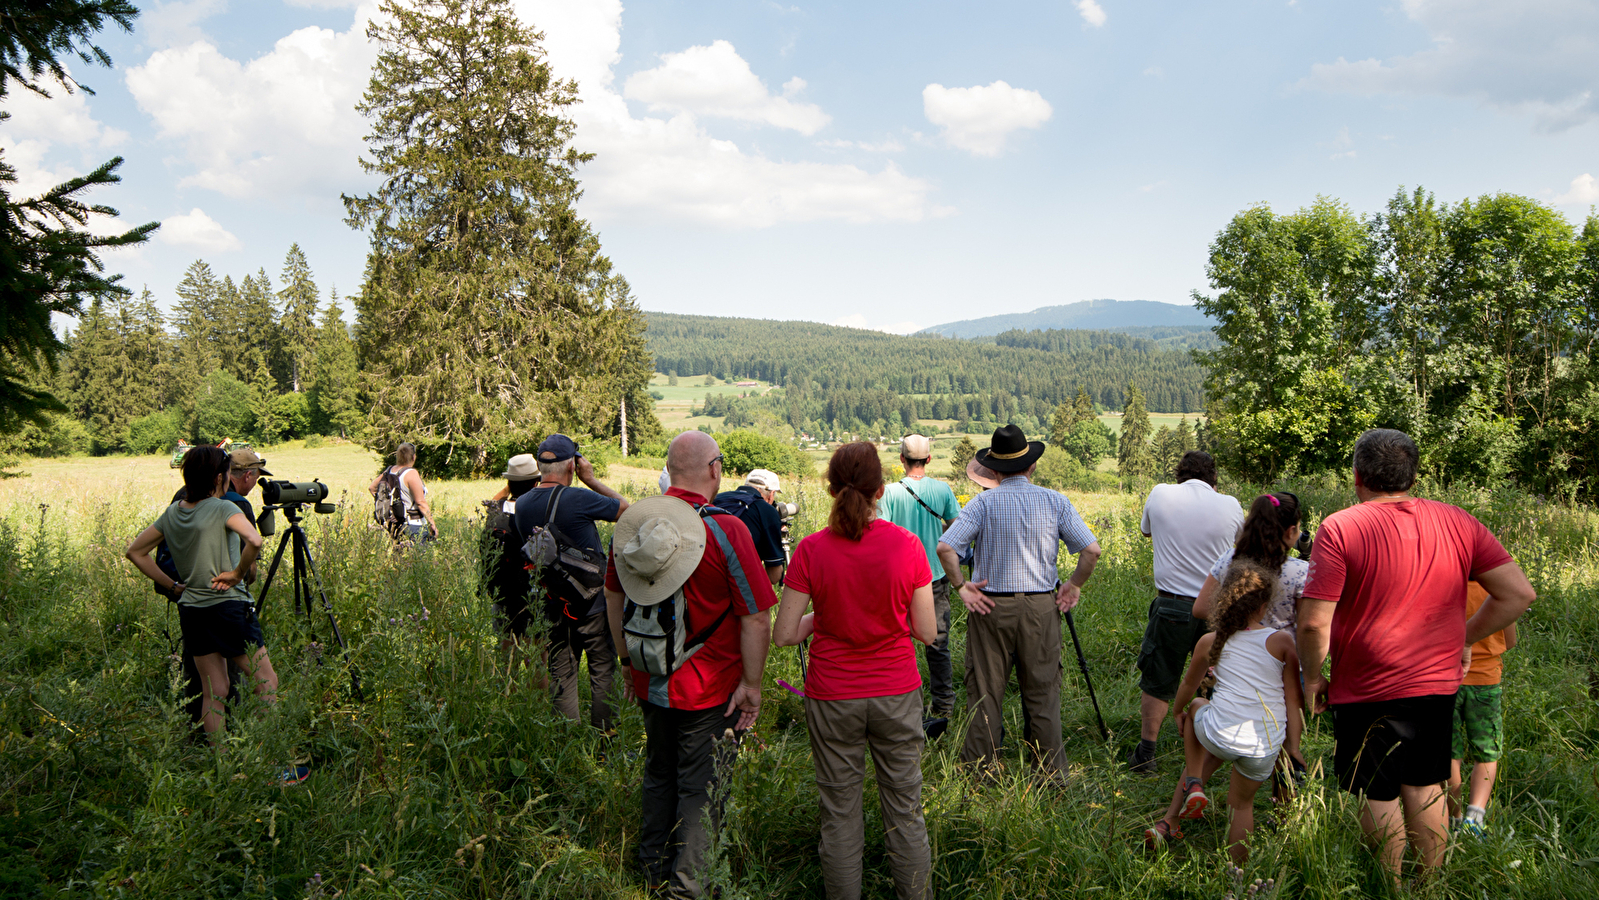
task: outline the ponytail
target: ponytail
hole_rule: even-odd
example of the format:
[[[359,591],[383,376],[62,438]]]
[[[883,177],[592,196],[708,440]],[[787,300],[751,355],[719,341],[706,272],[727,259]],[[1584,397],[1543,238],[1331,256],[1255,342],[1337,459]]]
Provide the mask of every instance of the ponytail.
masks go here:
[[[834,499],[828,522],[830,530],[850,540],[859,541],[876,511],[876,495],[884,485],[882,467],[875,446],[868,442],[854,442],[845,445],[835,452],[829,462],[827,472],[830,493]]]
[[[1285,491],[1260,495],[1252,503],[1240,531],[1235,548],[1235,559],[1248,559],[1272,571],[1279,571],[1287,558],[1288,548],[1284,541],[1286,531],[1300,522],[1300,505],[1296,495]]]

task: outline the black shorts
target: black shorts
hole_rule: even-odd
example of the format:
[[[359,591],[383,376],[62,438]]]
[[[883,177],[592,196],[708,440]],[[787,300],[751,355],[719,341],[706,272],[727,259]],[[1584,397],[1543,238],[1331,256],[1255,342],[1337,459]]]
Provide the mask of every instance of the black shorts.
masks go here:
[[[1341,789],[1351,793],[1364,793],[1369,800],[1388,801],[1398,797],[1400,786],[1426,786],[1448,781],[1451,769],[1451,742],[1455,697],[1454,693],[1333,706],[1335,741],[1335,768]]]
[[[1193,617],[1191,612],[1194,599],[1160,591],[1149,607],[1148,622],[1136,664],[1141,673],[1140,688],[1142,693],[1169,703],[1174,699],[1186,670],[1186,665],[1194,647],[1207,630],[1207,622]]]
[[[263,634],[252,602],[230,600],[207,607],[195,607],[179,604],[179,615],[186,656],[197,657],[218,653],[229,659],[247,654],[253,647],[265,647]]]

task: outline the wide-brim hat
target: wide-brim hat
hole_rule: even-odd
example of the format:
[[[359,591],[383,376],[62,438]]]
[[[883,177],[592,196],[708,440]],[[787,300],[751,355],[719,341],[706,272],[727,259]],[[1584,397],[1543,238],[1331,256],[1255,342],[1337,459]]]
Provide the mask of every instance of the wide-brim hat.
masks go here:
[[[999,474],[981,464],[974,458],[967,463],[966,474],[968,479],[982,487],[988,489],[996,488],[1000,481]]]
[[[507,469],[502,475],[509,480],[529,480],[539,475],[536,461],[533,455],[524,453],[509,457]]]
[[[1045,450],[1045,444],[1040,441],[1029,442],[1021,429],[1013,424],[1008,424],[994,431],[990,447],[976,452],[975,461],[999,474],[1011,474],[1025,471],[1036,462]]]
[[[697,511],[687,502],[675,496],[657,495],[632,503],[616,522],[612,544],[618,578],[627,596],[636,602],[648,605],[663,601],[685,583],[699,565],[705,551],[706,531]]]

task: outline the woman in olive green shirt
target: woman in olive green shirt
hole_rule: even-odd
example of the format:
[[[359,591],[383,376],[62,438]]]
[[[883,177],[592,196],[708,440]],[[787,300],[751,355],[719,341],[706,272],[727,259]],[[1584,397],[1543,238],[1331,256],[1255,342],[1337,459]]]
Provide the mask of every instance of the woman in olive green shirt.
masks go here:
[[[278,684],[249,593],[239,585],[258,557],[263,540],[241,510],[222,498],[228,487],[231,460],[219,447],[197,447],[186,453],[182,467],[186,498],[173,503],[154,524],[141,532],[127,548],[126,557],[158,586],[177,592],[185,652],[192,656],[206,696],[201,723],[208,736],[222,728],[222,710],[229,686],[226,662],[231,661],[249,675],[257,694],[274,703]],[[150,553],[165,539],[184,581],[175,581],[161,571]]]

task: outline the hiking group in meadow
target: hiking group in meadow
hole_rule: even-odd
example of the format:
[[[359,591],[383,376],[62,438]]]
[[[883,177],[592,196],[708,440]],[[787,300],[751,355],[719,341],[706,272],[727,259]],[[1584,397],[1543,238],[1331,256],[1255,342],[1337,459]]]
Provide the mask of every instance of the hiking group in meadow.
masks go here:
[[[926,474],[932,442],[914,434],[901,441],[902,480],[888,485],[874,444],[845,443],[827,463],[828,523],[786,553],[777,474],[755,469],[738,489],[721,493],[724,459],[712,435],[690,430],[671,441],[658,495],[631,502],[600,481],[572,438],[556,434],[508,462],[505,488],[489,502],[483,575],[506,650],[546,674],[556,711],[578,720],[585,659],[594,728],[614,731],[616,692],[641,708],[645,738],[637,860],[650,890],[673,898],[706,896],[711,838],[741,737],[757,720],[769,647],[800,647],[805,711],[820,807],[819,862],[829,898],[861,896],[866,753],[873,759],[890,872],[899,898],[933,896],[932,860],[922,808],[921,754],[955,717],[954,663],[948,645],[953,598],[966,608],[965,712],[959,757],[979,786],[998,777],[1006,736],[1002,700],[1014,672],[1033,779],[1042,788],[1065,785],[1069,777],[1062,730],[1063,633],[1102,552],[1098,540],[1068,498],[1029,480],[1046,446],[1005,425],[966,470],[983,490],[962,507],[947,484]],[[1361,829],[1396,884],[1409,846],[1426,874],[1442,864],[1449,834],[1481,834],[1502,748],[1501,654],[1516,644],[1515,622],[1536,598],[1529,581],[1492,533],[1463,509],[1412,496],[1420,456],[1414,441],[1397,430],[1366,431],[1353,447],[1355,505],[1327,516],[1311,541],[1298,497],[1282,490],[1241,502],[1218,492],[1215,462],[1200,450],[1183,455],[1171,484],[1156,485],[1145,502],[1140,530],[1152,543],[1155,590],[1138,656],[1141,734],[1126,763],[1133,773],[1158,777],[1162,724],[1172,718],[1183,747],[1170,804],[1142,834],[1152,852],[1183,838],[1183,824],[1207,815],[1210,777],[1229,763],[1227,851],[1239,866],[1248,858],[1256,791],[1271,780],[1275,799],[1289,798],[1312,767],[1300,747],[1306,714],[1331,713],[1337,785],[1362,800]],[[224,455],[192,451],[182,464],[187,493],[128,547],[128,558],[161,587],[176,592],[185,644],[204,683],[206,732],[220,729],[227,660],[244,670],[270,702],[277,687],[247,588],[261,543]],[[437,534],[409,445],[371,487],[400,546]],[[924,706],[914,641],[924,645],[931,704]],[[149,553],[164,542],[182,579],[157,566]],[[1056,567],[1061,544],[1077,561],[1069,574]],[[595,522],[615,522],[608,552]]]

